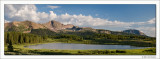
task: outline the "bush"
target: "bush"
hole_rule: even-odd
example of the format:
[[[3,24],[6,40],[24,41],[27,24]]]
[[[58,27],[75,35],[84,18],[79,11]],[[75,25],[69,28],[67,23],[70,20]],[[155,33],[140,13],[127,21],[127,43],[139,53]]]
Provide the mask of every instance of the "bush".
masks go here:
[[[126,53],[126,51],[124,51],[116,50],[116,53]]]
[[[115,51],[111,51],[111,53],[117,53]]]
[[[151,52],[155,53],[156,51],[156,49],[149,49],[147,50],[142,51],[145,52]]]
[[[110,51],[106,50],[105,52],[106,54],[110,53]]]

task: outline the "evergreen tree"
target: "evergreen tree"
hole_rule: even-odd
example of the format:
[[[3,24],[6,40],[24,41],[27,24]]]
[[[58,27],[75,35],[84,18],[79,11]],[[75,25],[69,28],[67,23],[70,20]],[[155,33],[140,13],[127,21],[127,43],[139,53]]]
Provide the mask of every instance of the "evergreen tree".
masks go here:
[[[24,43],[24,40],[22,34],[20,38],[20,43]]]
[[[12,41],[9,41],[8,50],[9,51],[11,52],[15,50],[13,50]]]
[[[28,43],[29,43],[29,37],[27,36],[25,36],[25,42]]]
[[[4,43],[5,44],[7,44],[7,33],[5,31]]]

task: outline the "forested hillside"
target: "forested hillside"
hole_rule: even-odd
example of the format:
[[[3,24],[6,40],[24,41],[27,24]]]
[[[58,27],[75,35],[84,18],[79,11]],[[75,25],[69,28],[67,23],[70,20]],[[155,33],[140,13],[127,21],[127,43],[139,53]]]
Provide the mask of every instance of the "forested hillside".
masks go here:
[[[53,32],[49,30],[45,29],[34,29],[36,30],[32,30],[31,33],[37,35],[43,36],[47,36],[48,38],[57,39],[62,39],[71,40],[82,41],[91,40],[92,42],[96,42],[98,44],[122,44],[127,45],[142,46],[156,46],[155,41],[156,43],[156,39],[153,37],[144,36],[136,35],[131,35],[133,34],[129,35],[116,35],[112,34],[98,33],[90,31],[76,32],[68,32],[62,33],[64,32],[59,33]]]

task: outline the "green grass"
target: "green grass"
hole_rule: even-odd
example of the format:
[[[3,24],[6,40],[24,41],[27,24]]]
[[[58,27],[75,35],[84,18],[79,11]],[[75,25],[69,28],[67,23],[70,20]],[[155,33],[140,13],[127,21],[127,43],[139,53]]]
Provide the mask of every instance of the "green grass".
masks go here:
[[[41,44],[43,44],[41,43],[31,44],[27,44],[27,43],[25,44],[13,45],[14,49],[14,51],[12,52],[7,51],[7,47],[5,45],[5,55],[155,55],[156,53],[156,49],[155,47],[153,48],[137,49],[125,49],[121,50],[111,49],[107,49],[91,50],[65,50],[49,49],[35,49],[25,48],[24,46],[32,45]],[[44,45],[46,43],[52,43],[50,42],[55,43],[60,42],[59,39],[51,40],[53,39],[48,39],[48,42],[43,42]],[[77,43],[82,43],[84,42],[72,41],[70,42],[74,43],[72,42]],[[64,42],[66,42],[65,39]],[[63,42],[62,40],[61,42]],[[90,42],[89,40],[88,42]],[[69,41],[68,43],[70,43]]]

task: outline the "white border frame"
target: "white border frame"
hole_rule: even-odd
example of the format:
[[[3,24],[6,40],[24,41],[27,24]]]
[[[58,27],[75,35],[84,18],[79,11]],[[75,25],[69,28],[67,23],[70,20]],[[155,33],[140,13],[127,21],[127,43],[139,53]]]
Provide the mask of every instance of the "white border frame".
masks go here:
[[[57,0],[51,1],[11,1],[7,0],[7,1],[2,0],[1,3],[1,18],[0,22],[1,26],[0,32],[1,31],[0,35],[1,33],[1,46],[0,57],[3,58],[17,58],[15,59],[20,58],[124,58],[122,59],[127,58],[127,59],[130,58],[155,58],[155,55],[66,55],[68,56],[64,55],[52,55],[54,56],[48,55],[33,55],[35,56],[31,55],[14,55],[14,56],[12,55],[8,56],[4,55],[4,4],[156,4],[156,44],[157,42],[156,49],[157,49],[156,52],[156,58],[160,58],[159,55],[160,57],[160,52],[159,45],[160,47],[159,41],[160,43],[159,37],[160,39],[159,34],[160,32],[158,31],[160,30],[159,27],[159,19],[160,21],[159,16],[160,16],[159,13],[160,8],[159,4],[160,4],[159,0],[142,0],[144,1],[140,0],[142,1],[132,0],[126,0],[122,1],[118,0],[114,1],[116,0],[110,1],[112,0],[106,1],[83,1],[85,0],[81,1],[64,1],[66,0],[60,1],[55,1]],[[149,57],[150,56],[152,57]]]

